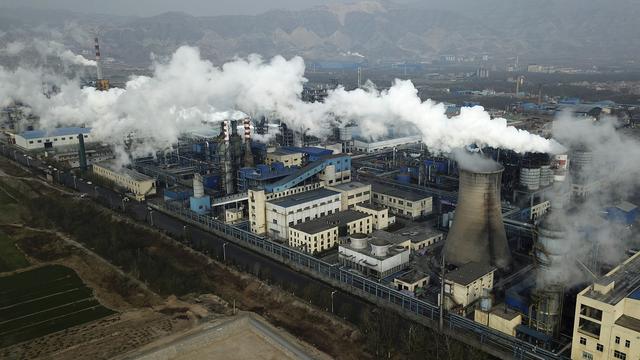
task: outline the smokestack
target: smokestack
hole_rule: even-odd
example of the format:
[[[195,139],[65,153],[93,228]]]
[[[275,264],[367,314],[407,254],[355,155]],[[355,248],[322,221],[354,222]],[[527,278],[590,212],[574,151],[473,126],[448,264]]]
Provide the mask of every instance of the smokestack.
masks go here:
[[[101,91],[105,91],[109,90],[110,85],[108,79],[103,79],[103,75],[99,43],[97,35],[94,39],[95,41],[95,48],[96,64],[97,72],[96,89]]]
[[[84,140],[84,136],[81,132],[81,134],[78,134],[78,139],[79,145],[78,149],[79,161],[80,170],[84,173],[87,169],[87,165],[86,152]]]
[[[244,130],[244,139],[245,143],[244,160],[244,167],[254,167],[254,161],[252,152],[251,147],[251,120],[248,118],[243,120]]]
[[[97,66],[97,80],[103,80],[103,75],[101,63],[101,59],[99,45],[99,40],[97,36],[94,38],[95,42],[95,58]]]
[[[504,169],[500,164],[492,163],[485,166],[481,169],[467,169],[460,167],[458,202],[452,226],[445,243],[444,251],[446,259],[451,263],[459,266],[469,262],[474,262],[493,265],[502,270],[508,269],[511,263],[511,257],[501,212],[501,198],[500,194],[501,176]]]

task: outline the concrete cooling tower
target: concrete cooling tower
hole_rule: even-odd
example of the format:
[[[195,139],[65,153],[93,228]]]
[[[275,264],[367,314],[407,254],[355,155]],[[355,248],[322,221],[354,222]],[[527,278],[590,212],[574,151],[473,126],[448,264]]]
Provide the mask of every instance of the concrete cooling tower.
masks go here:
[[[501,202],[500,189],[502,173],[504,169],[499,163],[487,163],[473,169],[460,166],[458,202],[453,223],[445,243],[445,257],[447,262],[458,266],[470,262],[475,262],[493,265],[501,269],[507,269],[511,263],[511,257],[501,212]]]

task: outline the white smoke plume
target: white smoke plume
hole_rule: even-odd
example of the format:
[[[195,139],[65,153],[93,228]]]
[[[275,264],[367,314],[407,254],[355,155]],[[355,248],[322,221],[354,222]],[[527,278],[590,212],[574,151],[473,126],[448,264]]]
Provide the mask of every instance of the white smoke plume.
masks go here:
[[[59,58],[64,63],[68,65],[90,66],[95,66],[97,65],[96,61],[87,59],[83,56],[75,53],[65,47],[62,43],[52,40],[34,39],[28,42],[15,41],[9,43],[2,49],[0,49],[0,54],[5,54],[9,56],[20,56],[26,51],[31,49],[36,51],[44,61],[49,56]]]
[[[204,127],[209,123],[218,121],[230,112],[239,111],[254,116],[275,114],[291,128],[321,137],[329,135],[333,126],[341,121],[355,121],[364,135],[376,137],[385,135],[389,126],[415,126],[420,132],[426,145],[434,152],[445,152],[470,144],[510,149],[520,152],[553,152],[561,147],[555,142],[508,126],[505,119],[493,119],[480,107],[464,108],[460,115],[450,119],[445,114],[444,105],[428,100],[422,103],[412,82],[397,80],[389,90],[379,91],[374,89],[347,91],[342,87],[332,91],[324,103],[306,103],[301,100],[305,68],[303,60],[298,57],[287,60],[277,55],[268,62],[256,55],[233,61],[218,67],[201,58],[197,48],[184,46],[180,48],[166,61],[157,61],[153,67],[153,76],[133,76],[124,87],[101,91],[89,87],[81,88],[76,80],[56,78],[60,92],[48,98],[40,94],[42,79],[46,75],[33,70],[19,69],[14,71],[0,70],[0,77],[11,81],[0,84],[0,101],[19,100],[29,104],[41,119],[41,127],[48,128],[64,125],[84,125],[92,127],[97,138],[106,142],[118,144],[132,134],[144,139],[145,149],[163,149],[174,143],[181,133]]]
[[[599,264],[614,266],[625,260],[626,250],[640,247],[640,239],[637,232],[631,227],[610,221],[605,218],[605,209],[622,201],[629,201],[638,205],[640,190],[640,161],[640,139],[634,138],[628,129],[617,129],[615,118],[604,117],[596,122],[590,119],[572,117],[569,113],[563,113],[554,121],[553,136],[564,145],[571,149],[582,148],[591,151],[593,155],[593,162],[582,174],[579,179],[575,174],[569,176],[564,186],[558,186],[558,190],[554,197],[565,195],[571,191],[571,183],[587,185],[590,191],[585,198],[570,206],[552,209],[547,220],[551,222],[553,227],[560,228],[564,231],[564,235],[562,248],[567,249],[566,260],[553,262],[548,272],[539,274],[539,286],[543,287],[550,283],[560,283],[570,286],[593,280],[593,276],[583,268],[587,267],[598,276]]]

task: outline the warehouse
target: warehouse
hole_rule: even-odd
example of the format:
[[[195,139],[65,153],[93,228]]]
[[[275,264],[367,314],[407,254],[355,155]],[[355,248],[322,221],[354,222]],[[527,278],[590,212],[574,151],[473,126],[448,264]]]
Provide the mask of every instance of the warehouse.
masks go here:
[[[91,135],[91,128],[73,127],[67,127],[65,128],[57,128],[49,131],[41,130],[33,130],[27,131],[14,135],[15,144],[19,147],[26,150],[47,150],[61,147],[78,146],[78,135],[83,134],[85,143],[94,141]]]
[[[112,161],[104,161],[92,165],[94,174],[102,178],[113,182],[118,186],[126,189],[133,194],[136,200],[143,201],[147,196],[156,194],[156,184],[154,179],[148,176],[127,168],[119,166]]]
[[[340,236],[350,235],[356,233],[370,234],[372,230],[372,219],[371,215],[357,211],[351,210],[339,212],[306,222],[291,226],[289,229],[289,245],[312,254],[326,250],[331,248],[338,244]]]

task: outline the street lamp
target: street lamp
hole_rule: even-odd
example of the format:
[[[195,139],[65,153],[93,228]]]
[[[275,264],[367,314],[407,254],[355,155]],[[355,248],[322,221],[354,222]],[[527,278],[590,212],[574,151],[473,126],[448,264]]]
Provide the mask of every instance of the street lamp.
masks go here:
[[[334,312],[334,295],[338,292],[337,290],[333,290],[331,293],[331,311],[333,315]]]
[[[223,261],[226,262],[226,245],[229,243],[225,242],[223,244]]]

